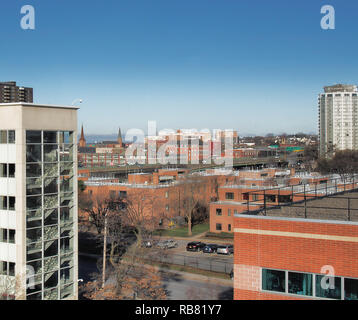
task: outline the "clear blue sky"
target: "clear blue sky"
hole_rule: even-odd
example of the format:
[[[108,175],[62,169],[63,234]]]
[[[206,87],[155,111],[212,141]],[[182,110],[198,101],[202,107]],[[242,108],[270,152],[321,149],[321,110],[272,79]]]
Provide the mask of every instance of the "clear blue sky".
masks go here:
[[[358,0],[104,0],[100,1],[74,0],[0,0],[0,81],[15,80],[21,85],[34,87],[35,102],[69,105],[76,98],[84,99],[79,115],[79,124],[84,123],[86,133],[107,134],[117,132],[118,126],[124,131],[130,128],[146,128],[147,120],[157,120],[159,128],[235,128],[241,133],[315,132],[317,125],[317,95],[324,85],[339,83],[358,83],[358,41]],[[20,7],[31,3],[36,9],[36,31],[25,31],[20,28]],[[321,5],[332,4],[336,10],[336,30],[325,31],[320,28]]]

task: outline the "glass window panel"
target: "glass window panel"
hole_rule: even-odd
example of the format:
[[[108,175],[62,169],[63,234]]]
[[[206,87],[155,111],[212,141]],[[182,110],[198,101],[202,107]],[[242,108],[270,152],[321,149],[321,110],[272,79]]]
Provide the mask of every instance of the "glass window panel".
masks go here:
[[[42,239],[42,228],[37,228],[35,229],[28,229],[26,232],[27,239],[27,243],[31,243],[41,241]]]
[[[0,196],[0,210],[7,210],[8,206],[8,198],[5,196]]]
[[[285,272],[283,271],[264,269],[262,269],[262,289],[265,290],[279,292],[285,292]]]
[[[41,164],[27,164],[26,167],[26,175],[28,178],[33,177],[41,177],[42,175],[42,168]]]
[[[44,300],[58,300],[58,289],[56,288],[57,289],[48,290],[44,292]]]
[[[7,144],[7,131],[3,130],[0,130],[0,144]]]
[[[10,178],[14,178],[15,176],[15,164],[9,164],[8,167],[8,177]]]
[[[45,217],[44,224],[47,225],[53,225],[58,223],[58,208],[50,210],[45,210],[45,214],[44,212]]]
[[[72,177],[61,177],[61,192],[73,192],[73,182],[74,178]]]
[[[58,285],[58,272],[53,272],[55,273],[45,274],[45,279],[48,278],[46,282],[45,280],[45,289],[47,289],[55,287]]]
[[[55,131],[44,131],[43,134],[43,143],[45,144],[49,143],[52,144],[56,144],[57,142],[57,132]]]
[[[38,274],[42,272],[42,261],[40,260],[38,261],[29,262],[28,265],[32,267],[34,272],[34,274]]]
[[[27,145],[26,148],[26,159],[27,163],[37,163],[42,161],[42,146],[40,145]]]
[[[346,278],[344,280],[344,285],[345,295],[344,299],[347,300],[358,300],[358,279],[354,279]]]
[[[58,160],[58,145],[44,145],[44,161],[47,162],[57,162]]]
[[[62,161],[61,166],[60,172],[61,176],[73,176],[73,164],[72,162],[68,163],[63,163]]]
[[[72,207],[73,205],[73,193],[68,193],[70,194],[61,194],[60,197],[60,206],[63,207]]]
[[[44,272],[48,272],[53,271],[56,269],[58,269],[58,256],[52,256],[54,257],[46,258],[44,261]]]
[[[44,208],[48,209],[58,207],[58,195],[48,195],[44,196]]]
[[[341,299],[341,278],[339,277],[333,277],[325,275],[316,275],[316,295],[317,297],[333,299]]]
[[[312,296],[313,285],[312,280],[313,279],[312,274],[296,273],[292,272],[288,272],[288,292],[292,294],[303,295],[308,296]]]
[[[42,259],[42,253],[40,252],[35,252],[37,253],[33,253],[27,254],[27,259],[28,263],[30,261],[38,260]]]
[[[44,176],[47,177],[57,177],[58,175],[58,163],[54,163],[52,164],[44,164]]]
[[[47,194],[51,194],[58,193],[58,179],[56,178],[46,178],[48,179],[44,179],[44,193]]]
[[[41,131],[26,131],[26,143],[41,143]]]
[[[45,250],[44,255],[45,257],[49,257],[53,256],[58,255],[58,240],[54,241],[51,241],[45,242],[44,246]]]
[[[11,144],[15,144],[15,132],[14,130],[10,130],[9,132],[8,130],[8,143]]]
[[[15,241],[15,234],[16,234],[15,230],[11,229],[9,231],[9,243],[13,243],[14,245]]]
[[[66,268],[68,269],[64,269],[60,270],[61,284],[61,285],[71,283],[69,282],[73,282],[73,268]]]
[[[73,208],[63,207],[65,208],[61,208],[60,211],[61,222],[67,222],[72,221],[73,217],[73,212],[74,208]]]
[[[26,189],[27,195],[41,195],[42,191],[42,179],[40,178],[31,178],[26,180],[27,186],[26,184]]]
[[[60,132],[60,141],[58,142],[68,144],[73,144],[74,142],[73,138],[74,138],[73,132],[72,131],[68,132],[70,131],[66,131],[64,132]]]
[[[27,228],[30,229],[40,227],[42,226],[42,221],[39,219],[35,220],[27,220]]]
[[[27,296],[26,299],[29,300],[42,300],[42,294],[40,293],[35,293],[37,294],[32,294]],[[36,290],[27,289],[27,294],[32,293],[34,291],[41,291],[41,285],[37,285],[35,289]]]
[[[14,211],[15,209],[15,204],[16,198],[14,197],[8,197],[9,201],[8,199],[9,205],[8,210]]]
[[[42,205],[42,197],[40,196],[31,196],[26,198],[27,210],[31,211],[34,210],[41,209]]]
[[[8,175],[7,171],[8,167],[7,164],[0,164],[0,177],[6,178]]]
[[[15,263],[9,262],[9,276],[15,276]]]
[[[44,240],[50,240],[58,238],[58,227],[56,224],[55,226],[51,226],[47,227],[44,228]]]

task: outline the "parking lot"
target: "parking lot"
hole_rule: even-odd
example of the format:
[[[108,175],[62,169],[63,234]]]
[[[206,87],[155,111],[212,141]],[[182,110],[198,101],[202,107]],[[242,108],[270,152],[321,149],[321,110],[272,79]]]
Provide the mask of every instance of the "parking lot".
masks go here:
[[[170,249],[160,249],[160,254],[154,252],[150,252],[148,256],[151,260],[158,261],[162,263],[167,263],[191,267],[204,270],[217,272],[229,274],[232,270],[233,266],[233,255],[224,255],[213,253],[203,253],[202,251],[196,252],[187,251],[186,248],[187,244],[192,241],[190,240],[174,240],[178,243],[178,247]],[[216,242],[208,242],[205,244],[214,243]]]

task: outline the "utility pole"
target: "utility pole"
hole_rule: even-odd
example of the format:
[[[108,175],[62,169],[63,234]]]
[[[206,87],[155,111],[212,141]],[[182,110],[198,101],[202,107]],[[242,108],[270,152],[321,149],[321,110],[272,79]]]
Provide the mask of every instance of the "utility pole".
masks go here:
[[[106,258],[107,238],[107,212],[104,217],[104,238],[103,255],[103,266],[102,283],[102,289],[104,289],[105,284],[106,266]]]

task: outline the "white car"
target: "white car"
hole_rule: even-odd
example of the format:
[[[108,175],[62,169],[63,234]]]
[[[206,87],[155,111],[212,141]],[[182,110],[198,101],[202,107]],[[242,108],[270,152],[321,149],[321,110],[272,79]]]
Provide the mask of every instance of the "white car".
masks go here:
[[[169,249],[178,247],[178,243],[175,241],[171,239],[170,240],[166,240],[158,243],[157,246],[160,248],[165,249]]]

